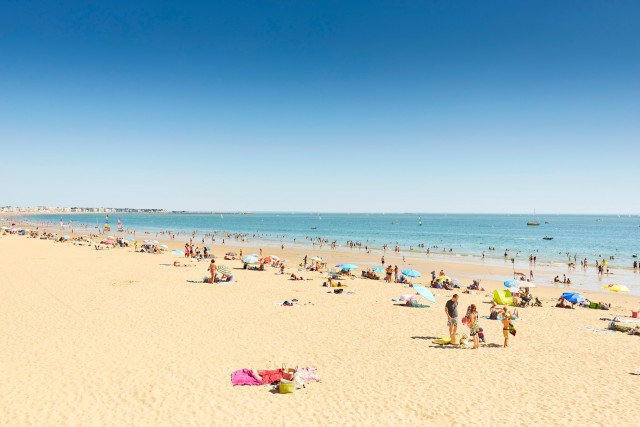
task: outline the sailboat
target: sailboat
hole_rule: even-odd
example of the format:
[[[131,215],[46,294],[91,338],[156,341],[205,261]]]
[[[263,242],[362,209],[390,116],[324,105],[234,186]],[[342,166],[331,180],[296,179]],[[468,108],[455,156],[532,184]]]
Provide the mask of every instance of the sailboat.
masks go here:
[[[123,231],[124,231],[123,225],[122,225],[120,217],[119,219],[118,217],[118,221],[117,225],[118,231],[122,232]]]
[[[104,232],[105,231],[109,231],[111,230],[109,222],[109,217],[107,213],[105,220],[105,223],[103,227]]]
[[[535,221],[535,208],[534,210],[534,220],[529,222],[527,222],[527,226],[539,226],[540,224],[539,222]]]

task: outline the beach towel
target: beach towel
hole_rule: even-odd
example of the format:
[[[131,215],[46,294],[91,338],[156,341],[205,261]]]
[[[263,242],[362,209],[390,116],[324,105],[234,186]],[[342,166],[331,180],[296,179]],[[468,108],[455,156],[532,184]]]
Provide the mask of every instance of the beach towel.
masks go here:
[[[298,369],[298,374],[300,378],[306,382],[320,382],[320,377],[318,373],[317,368],[313,367],[305,367]]]
[[[278,369],[274,370],[259,370],[258,373],[261,377],[265,385],[266,384],[272,384],[281,380],[283,376],[283,369]]]
[[[500,316],[496,319],[491,319],[491,317],[489,316],[482,316],[480,317],[486,319],[491,320],[495,320],[502,321],[503,317],[501,316]],[[517,318],[513,318],[509,319],[512,321],[516,321],[520,319],[516,317]]]
[[[260,386],[265,384],[252,370],[248,369],[242,369],[237,371],[236,371],[231,374],[231,379],[233,386]]]
[[[613,330],[601,329],[597,329],[592,327],[584,326],[582,327],[579,328],[579,329],[592,332],[608,334],[613,334],[614,332]]]

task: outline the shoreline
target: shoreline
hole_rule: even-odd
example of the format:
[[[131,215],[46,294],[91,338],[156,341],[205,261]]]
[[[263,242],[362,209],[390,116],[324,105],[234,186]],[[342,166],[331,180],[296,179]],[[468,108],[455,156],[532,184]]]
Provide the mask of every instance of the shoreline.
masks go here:
[[[382,257],[403,269],[410,266],[424,274],[416,283],[423,283],[431,270],[439,271],[441,266],[455,274],[462,271],[461,276],[471,281],[476,279],[495,284],[499,284],[514,277],[514,272],[528,277],[531,269],[534,273],[534,282],[537,286],[560,291],[595,292],[602,295],[608,295],[612,293],[600,288],[611,283],[619,283],[626,284],[631,281],[637,281],[640,277],[639,271],[617,267],[612,268],[610,276],[598,276],[595,272],[595,267],[591,266],[585,271],[580,268],[569,271],[566,265],[554,262],[539,262],[534,266],[525,259],[517,259],[513,266],[509,259],[493,257],[480,258],[476,256],[463,256],[459,254],[433,253],[402,251],[398,254],[391,251],[384,252],[382,248],[371,249],[369,254],[362,248],[352,248],[341,246],[332,249],[327,245],[313,247],[309,242],[296,244],[286,243],[284,252],[297,264],[306,256],[320,255],[324,259],[331,259],[336,261],[333,265],[346,262],[358,264],[365,269],[377,265]],[[220,257],[220,251],[256,251],[261,247],[269,249],[274,254],[280,253],[281,247],[279,242],[257,239],[244,242],[233,241],[220,245],[222,238],[217,235],[215,243],[194,239],[194,246],[211,246],[215,255]],[[139,239],[151,238],[169,246],[170,250],[183,250],[190,237],[186,233],[178,235],[173,239],[168,238],[164,232],[125,230],[121,232],[114,230],[103,232],[99,236],[115,235],[134,236]],[[46,230],[68,234],[74,237],[88,234],[74,229],[74,233],[55,226],[41,226]],[[573,279],[571,286],[565,287],[563,283],[553,283],[553,277],[557,276],[561,277],[565,274]],[[629,286],[631,292],[621,294],[628,297],[640,296],[640,288]],[[21,223],[23,227],[31,226],[27,223]],[[80,229],[88,232],[97,230],[87,229]]]

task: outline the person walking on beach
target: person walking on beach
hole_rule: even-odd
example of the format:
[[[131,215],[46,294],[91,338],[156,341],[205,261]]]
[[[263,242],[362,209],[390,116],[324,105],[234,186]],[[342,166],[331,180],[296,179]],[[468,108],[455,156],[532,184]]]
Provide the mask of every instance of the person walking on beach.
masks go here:
[[[397,265],[395,265],[394,268],[394,282],[397,283],[398,283],[399,279],[399,269]]]
[[[457,331],[457,323],[458,311],[457,311],[459,295],[455,293],[450,300],[448,300],[445,306],[445,312],[448,319],[447,323],[449,330],[449,334],[451,338]]]
[[[381,263],[383,267],[385,263],[385,259],[383,255],[381,258]]]

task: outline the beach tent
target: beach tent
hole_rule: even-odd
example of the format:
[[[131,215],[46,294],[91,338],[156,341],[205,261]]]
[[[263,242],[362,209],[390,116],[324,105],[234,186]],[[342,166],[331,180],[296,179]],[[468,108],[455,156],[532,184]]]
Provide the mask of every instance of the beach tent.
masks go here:
[[[495,290],[494,293],[494,300],[497,304],[502,305],[513,306],[513,298],[511,294],[512,293],[507,290]]]

